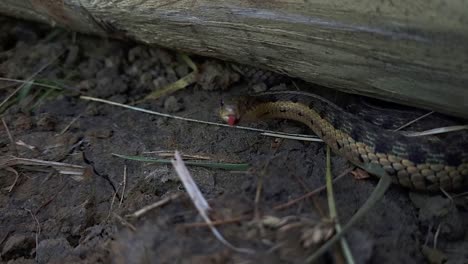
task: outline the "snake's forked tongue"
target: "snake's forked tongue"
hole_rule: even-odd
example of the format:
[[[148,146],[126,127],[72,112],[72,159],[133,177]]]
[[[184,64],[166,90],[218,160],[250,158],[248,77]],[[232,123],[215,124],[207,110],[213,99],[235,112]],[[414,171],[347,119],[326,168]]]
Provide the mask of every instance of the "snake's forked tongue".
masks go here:
[[[231,126],[233,126],[237,124],[238,120],[235,116],[236,115],[229,115],[228,118],[227,123]]]

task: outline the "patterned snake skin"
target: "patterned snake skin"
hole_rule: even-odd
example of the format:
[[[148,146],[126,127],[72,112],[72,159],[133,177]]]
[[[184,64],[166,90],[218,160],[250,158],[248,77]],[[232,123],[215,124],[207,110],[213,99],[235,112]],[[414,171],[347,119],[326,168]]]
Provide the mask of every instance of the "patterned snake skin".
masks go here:
[[[466,130],[446,134],[443,139],[434,136],[414,137],[407,137],[401,133],[383,129],[343,110],[331,102],[312,94],[297,92],[269,92],[261,95],[251,96],[238,101],[234,104],[227,103],[220,109],[220,115],[224,120],[228,120],[229,116],[248,121],[269,118],[278,118],[294,120],[303,123],[311,129],[331,147],[333,151],[359,166],[371,163],[381,166],[392,178],[394,182],[408,188],[427,191],[448,190],[458,189],[468,184],[468,134]]]

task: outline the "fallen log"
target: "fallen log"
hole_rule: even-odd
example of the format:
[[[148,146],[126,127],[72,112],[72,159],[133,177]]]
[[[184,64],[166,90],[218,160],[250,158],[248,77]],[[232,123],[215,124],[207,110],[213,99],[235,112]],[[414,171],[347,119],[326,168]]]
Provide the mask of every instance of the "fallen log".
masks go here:
[[[12,16],[55,24],[83,32],[119,38],[128,38],[141,42],[266,68],[311,82],[351,93],[356,93],[460,116],[468,118],[468,21],[468,1],[428,1],[424,0],[360,1],[319,0],[315,1],[247,1],[233,0],[227,1],[119,0],[1,0],[0,13]]]

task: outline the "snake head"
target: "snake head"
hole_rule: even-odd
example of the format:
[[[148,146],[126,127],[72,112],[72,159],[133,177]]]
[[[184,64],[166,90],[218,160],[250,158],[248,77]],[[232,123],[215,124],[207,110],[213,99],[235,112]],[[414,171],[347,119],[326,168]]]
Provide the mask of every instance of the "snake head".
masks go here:
[[[239,121],[240,117],[238,108],[236,104],[225,103],[222,99],[219,113],[220,117],[227,123],[232,126],[237,124]]]

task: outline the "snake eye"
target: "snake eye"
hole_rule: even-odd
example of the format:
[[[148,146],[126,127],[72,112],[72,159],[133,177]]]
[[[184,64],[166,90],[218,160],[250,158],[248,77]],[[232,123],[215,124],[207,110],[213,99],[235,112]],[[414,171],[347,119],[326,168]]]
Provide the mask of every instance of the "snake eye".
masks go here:
[[[220,106],[224,106],[225,105],[224,100],[225,99],[221,99],[220,102]]]

